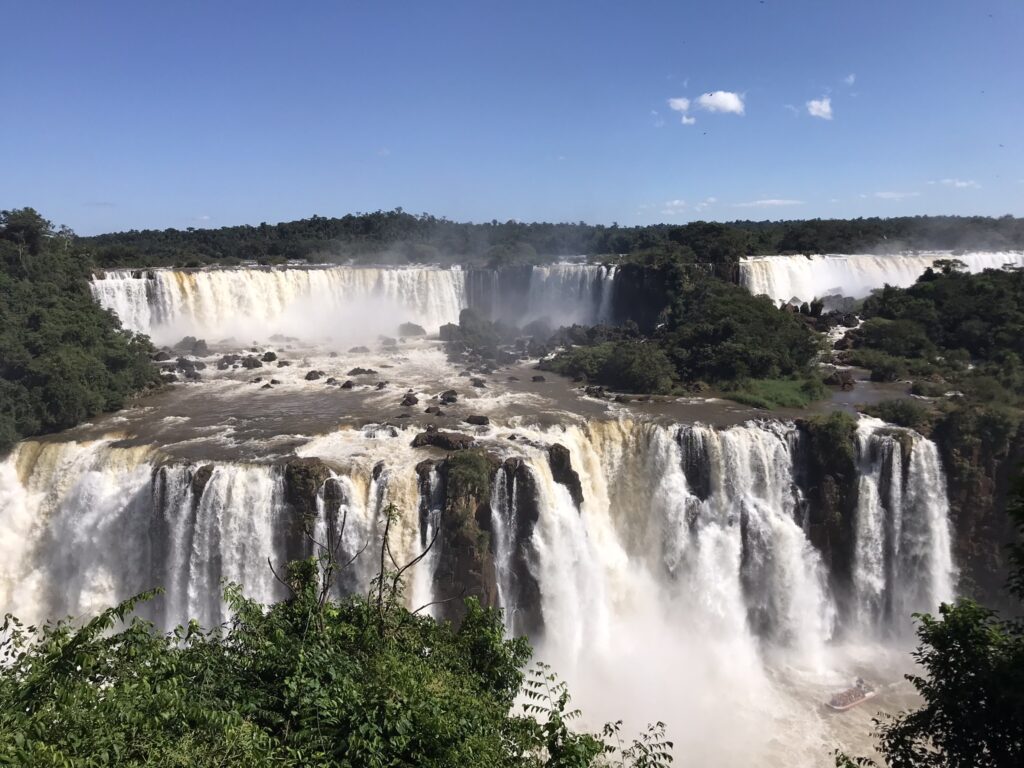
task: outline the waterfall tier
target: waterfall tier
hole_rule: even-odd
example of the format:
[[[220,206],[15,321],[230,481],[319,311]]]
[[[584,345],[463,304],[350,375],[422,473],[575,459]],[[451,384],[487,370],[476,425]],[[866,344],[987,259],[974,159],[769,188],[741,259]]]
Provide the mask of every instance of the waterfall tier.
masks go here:
[[[941,259],[956,259],[964,263],[971,273],[1005,265],[1024,266],[1024,252],[973,252],[957,254],[946,252],[928,252],[887,255],[855,254],[848,255],[768,256],[747,258],[740,262],[740,283],[755,295],[766,295],[778,302],[796,299],[802,302],[831,295],[861,298],[886,284],[898,287],[909,287],[929,267]]]

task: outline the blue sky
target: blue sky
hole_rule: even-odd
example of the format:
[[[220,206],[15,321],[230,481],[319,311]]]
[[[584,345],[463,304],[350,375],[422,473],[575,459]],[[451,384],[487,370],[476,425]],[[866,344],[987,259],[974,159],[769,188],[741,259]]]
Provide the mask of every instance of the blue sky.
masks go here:
[[[702,2],[278,2],[7,2],[0,58],[4,110],[0,125],[0,208],[29,205],[84,234],[140,227],[221,226],[399,207],[464,220],[506,219],[638,223],[947,213],[1024,216],[1024,3],[1019,0],[722,0]]]

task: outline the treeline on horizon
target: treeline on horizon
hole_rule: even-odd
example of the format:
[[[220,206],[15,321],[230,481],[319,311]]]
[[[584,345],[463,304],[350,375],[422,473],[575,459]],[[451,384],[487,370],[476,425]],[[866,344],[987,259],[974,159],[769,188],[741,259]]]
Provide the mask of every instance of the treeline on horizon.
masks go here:
[[[663,224],[628,227],[574,223],[514,222],[461,223],[427,214],[414,215],[398,209],[333,218],[318,216],[292,222],[199,229],[134,230],[79,238],[99,267],[136,266],[200,266],[207,263],[235,264],[254,260],[269,263],[298,259],[312,262],[353,260],[404,263],[473,263],[492,266],[520,263],[541,263],[568,255],[605,256],[681,253],[701,263],[730,264],[747,255],[875,252],[911,250],[1024,250],[1024,219],[1009,216],[993,217],[930,216],[788,221],[691,222],[683,225]]]

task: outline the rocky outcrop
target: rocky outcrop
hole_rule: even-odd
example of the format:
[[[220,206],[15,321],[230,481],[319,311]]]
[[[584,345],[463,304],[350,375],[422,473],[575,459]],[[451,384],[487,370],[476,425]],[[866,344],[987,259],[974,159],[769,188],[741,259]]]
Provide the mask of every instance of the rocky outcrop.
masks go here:
[[[429,427],[426,431],[417,435],[412,442],[412,447],[416,448],[425,447],[435,447],[450,451],[460,451],[474,447],[474,440],[472,436],[460,433],[442,431]]]
[[[319,490],[332,475],[330,468],[320,458],[305,457],[290,459],[284,466],[284,490],[285,500],[300,516],[302,520],[312,519],[317,514],[316,501]]]
[[[578,474],[572,467],[570,451],[565,446],[555,443],[548,448],[548,459],[553,479],[567,488],[575,505],[580,508],[584,499],[581,482]]]
[[[400,337],[413,337],[426,335],[426,330],[421,326],[417,324],[409,322],[400,324],[398,331]]]

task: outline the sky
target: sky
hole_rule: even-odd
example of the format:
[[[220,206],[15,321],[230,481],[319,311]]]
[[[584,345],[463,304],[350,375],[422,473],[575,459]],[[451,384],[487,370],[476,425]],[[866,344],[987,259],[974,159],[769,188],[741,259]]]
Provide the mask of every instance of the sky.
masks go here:
[[[943,214],[1024,215],[1024,2],[1020,0],[799,0],[464,2],[76,2],[0,0],[0,209],[29,206],[82,234],[145,228],[217,227],[400,208],[463,221],[580,221],[610,224]]]

